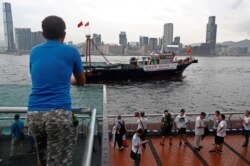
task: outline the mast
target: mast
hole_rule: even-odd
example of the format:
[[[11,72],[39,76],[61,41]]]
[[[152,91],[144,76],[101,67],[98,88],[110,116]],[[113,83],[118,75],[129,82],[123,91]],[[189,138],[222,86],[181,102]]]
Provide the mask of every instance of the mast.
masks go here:
[[[86,35],[86,65],[87,63],[90,68],[91,66],[91,51],[90,53],[91,45],[91,41],[90,37],[92,37],[90,35]]]

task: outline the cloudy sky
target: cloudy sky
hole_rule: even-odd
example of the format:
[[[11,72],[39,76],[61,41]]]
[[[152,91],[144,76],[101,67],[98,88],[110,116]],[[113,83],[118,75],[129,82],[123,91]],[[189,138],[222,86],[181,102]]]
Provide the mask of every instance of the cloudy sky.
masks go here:
[[[128,41],[138,41],[140,35],[160,38],[163,34],[163,27],[164,23],[174,23],[174,36],[180,36],[183,44],[205,42],[206,25],[210,16],[216,16],[217,30],[217,42],[233,40],[237,41],[245,39],[250,39],[250,0],[162,0],[0,0],[1,4],[5,2],[11,3],[14,28],[30,28],[34,31],[41,30],[41,22],[43,18],[49,15],[57,15],[61,17],[65,20],[67,27],[67,32],[66,41],[72,41],[75,43],[82,42],[85,38],[85,32],[102,34],[102,40],[106,43],[118,43],[120,31],[126,31]],[[1,5],[0,20],[0,41],[3,40],[3,26],[2,5]],[[81,28],[77,28],[77,24],[82,20],[84,23],[90,21],[90,29]]]

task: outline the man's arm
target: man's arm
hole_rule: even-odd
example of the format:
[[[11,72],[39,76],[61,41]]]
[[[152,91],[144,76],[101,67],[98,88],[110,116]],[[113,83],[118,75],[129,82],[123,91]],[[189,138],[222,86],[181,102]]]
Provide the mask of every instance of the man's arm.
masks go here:
[[[83,86],[86,82],[85,74],[83,70],[82,72],[76,74],[74,73],[71,78],[70,83],[74,85]]]

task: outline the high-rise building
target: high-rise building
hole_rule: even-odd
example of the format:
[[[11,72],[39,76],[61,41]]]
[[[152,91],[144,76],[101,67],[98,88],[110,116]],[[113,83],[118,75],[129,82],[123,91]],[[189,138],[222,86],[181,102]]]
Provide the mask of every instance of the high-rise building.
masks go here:
[[[210,45],[210,54],[213,54],[211,55],[215,54],[216,39],[217,31],[217,24],[215,24],[215,16],[210,16],[209,19],[207,26],[206,35],[206,43]]]
[[[178,36],[174,37],[173,45],[174,44],[175,45],[179,45],[180,43],[180,36]]]
[[[156,47],[158,46],[157,43],[157,38],[149,38],[149,47],[150,51],[157,51],[158,48]]]
[[[25,52],[30,51],[32,45],[31,38],[31,29],[29,28],[15,28],[15,40],[16,50],[20,52]]]
[[[140,46],[148,46],[149,42],[149,38],[145,36],[140,36]]]
[[[14,41],[13,28],[12,13],[11,8],[11,4],[9,3],[3,3],[3,20],[4,30],[5,46],[7,49],[7,51],[14,51],[15,49]]]
[[[92,50],[91,50],[93,54],[99,54],[99,52],[96,48],[96,47],[99,48],[100,48],[101,44],[102,44],[101,41],[101,35],[99,34],[95,34],[94,32],[92,40],[95,45],[94,47],[92,44]]]
[[[125,54],[125,48],[127,48],[127,41],[126,32],[120,32],[119,37],[119,43],[122,47],[122,54]]]
[[[31,35],[31,40],[32,46],[31,44],[32,47],[45,41],[45,38],[43,36],[41,31],[36,31],[38,32],[32,32]]]
[[[119,44],[124,47],[127,47],[127,41],[126,32],[120,32],[119,37]]]
[[[165,24],[164,25],[163,43],[163,51],[166,51],[167,49],[167,45],[171,45],[173,41],[173,24],[171,23],[167,23]]]

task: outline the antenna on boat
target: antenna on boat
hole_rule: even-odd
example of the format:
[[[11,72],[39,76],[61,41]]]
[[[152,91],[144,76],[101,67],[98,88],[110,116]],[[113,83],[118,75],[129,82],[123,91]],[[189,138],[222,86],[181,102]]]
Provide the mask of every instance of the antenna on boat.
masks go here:
[[[108,64],[113,64],[110,62],[109,61],[105,56],[94,43],[92,40],[90,40],[93,45],[103,57],[106,61]]]

